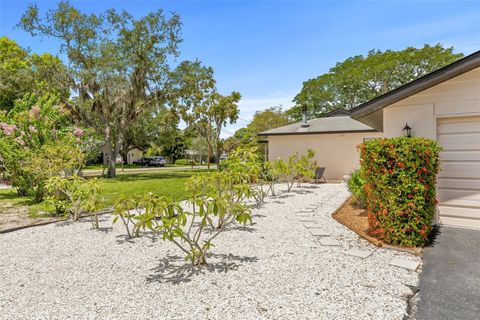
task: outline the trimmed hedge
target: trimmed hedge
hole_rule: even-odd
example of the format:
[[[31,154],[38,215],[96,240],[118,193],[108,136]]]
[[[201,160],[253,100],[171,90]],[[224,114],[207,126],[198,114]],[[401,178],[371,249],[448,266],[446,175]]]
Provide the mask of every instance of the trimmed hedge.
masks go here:
[[[362,177],[365,182],[366,199],[368,213],[369,231],[372,236],[390,244],[410,247],[423,245],[429,234],[436,208],[436,178],[439,168],[439,145],[433,140],[417,137],[410,138],[402,137],[400,138],[378,139],[365,142],[359,146]]]

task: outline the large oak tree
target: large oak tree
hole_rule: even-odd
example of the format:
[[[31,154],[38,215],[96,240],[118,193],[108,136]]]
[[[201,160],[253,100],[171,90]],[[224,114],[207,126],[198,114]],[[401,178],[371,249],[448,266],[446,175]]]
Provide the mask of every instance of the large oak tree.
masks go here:
[[[44,16],[40,17],[39,9],[34,5],[29,7],[22,17],[19,25],[33,35],[41,35],[57,38],[61,44],[61,52],[66,53],[74,98],[69,103],[74,115],[103,135],[105,153],[108,163],[108,178],[116,175],[115,162],[129,129],[137,122],[141,115],[165,103],[169,96],[167,86],[169,71],[168,58],[178,56],[178,45],[181,41],[180,37],[181,23],[178,15],[165,16],[161,9],[137,19],[125,11],[119,12],[111,9],[101,14],[84,14],[66,2],[60,2],[56,9],[47,11]]]

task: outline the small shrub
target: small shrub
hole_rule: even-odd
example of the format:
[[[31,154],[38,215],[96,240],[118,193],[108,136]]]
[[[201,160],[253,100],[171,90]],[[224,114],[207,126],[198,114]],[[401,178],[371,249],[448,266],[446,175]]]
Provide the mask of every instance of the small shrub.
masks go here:
[[[347,183],[348,189],[352,195],[357,205],[362,208],[366,208],[366,194],[364,186],[365,186],[365,182],[362,176],[360,169],[357,169],[351,173],[350,177]]]
[[[300,157],[295,164],[295,169],[296,173],[295,177],[297,181],[298,188],[301,184],[301,183],[309,180],[315,178],[315,173],[316,163],[313,159],[315,155],[314,151],[308,148],[307,154]]]
[[[81,213],[93,213],[93,219],[92,224],[97,230],[99,227],[97,212],[99,208],[99,199],[98,195],[99,191],[99,185],[97,179],[86,180],[75,175],[67,178],[63,178],[55,176],[47,180],[45,187],[47,194],[46,201],[54,206],[57,214],[69,216],[72,220],[77,221],[79,218]]]
[[[420,137],[410,138],[396,138],[372,140],[360,145],[362,178],[365,180],[366,199],[368,212],[369,230],[371,235],[391,244],[403,246],[420,246],[424,244],[430,232],[436,204],[436,175],[439,169],[439,147],[436,141]]]
[[[302,156],[299,159],[298,153],[291,155],[286,162],[280,159],[278,159],[275,163],[276,170],[279,174],[280,178],[286,182],[287,186],[287,192],[290,192],[296,181],[298,187],[305,180],[311,179],[315,177],[315,168],[316,164],[313,160],[315,153],[312,149],[308,149],[307,154]]]
[[[251,220],[251,209],[243,201],[253,195],[249,184],[242,182],[243,178],[239,175],[226,172],[218,172],[210,175],[199,175],[191,177],[187,182],[186,187],[189,194],[188,201],[191,207],[187,210],[182,207],[180,203],[169,198],[156,196],[150,193],[144,196],[120,200],[115,207],[115,222],[121,219],[126,227],[129,237],[138,236],[141,230],[149,229],[161,235],[163,240],[172,242],[186,254],[185,260],[190,261],[192,265],[203,265],[207,263],[206,254],[213,246],[212,241],[231,224],[235,222],[245,224]]]

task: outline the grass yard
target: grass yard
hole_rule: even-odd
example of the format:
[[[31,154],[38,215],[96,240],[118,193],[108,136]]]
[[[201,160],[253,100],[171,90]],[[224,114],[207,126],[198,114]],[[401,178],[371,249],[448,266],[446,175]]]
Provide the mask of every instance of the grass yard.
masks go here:
[[[188,178],[196,174],[209,174],[204,168],[199,170],[170,170],[163,172],[159,172],[129,175],[120,175],[113,179],[100,178],[101,191],[100,193],[102,208],[107,208],[113,206],[116,201],[123,196],[138,194],[143,194],[151,192],[157,195],[162,195],[171,197],[178,200],[184,200],[186,195],[184,185]],[[10,214],[16,220],[24,220],[30,218],[38,218],[48,216],[48,213],[53,211],[53,207],[46,202],[38,203],[33,203],[30,198],[17,196],[15,190],[10,189],[0,190],[0,214],[4,218],[0,217],[0,229],[7,220],[12,220],[5,216]]]

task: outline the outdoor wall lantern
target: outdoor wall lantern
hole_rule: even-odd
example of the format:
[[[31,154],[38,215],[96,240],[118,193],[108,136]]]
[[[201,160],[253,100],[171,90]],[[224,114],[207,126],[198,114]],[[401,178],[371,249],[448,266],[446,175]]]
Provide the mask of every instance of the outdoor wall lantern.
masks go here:
[[[407,122],[404,128],[403,127],[403,132],[405,137],[411,137],[411,129],[408,125]]]

